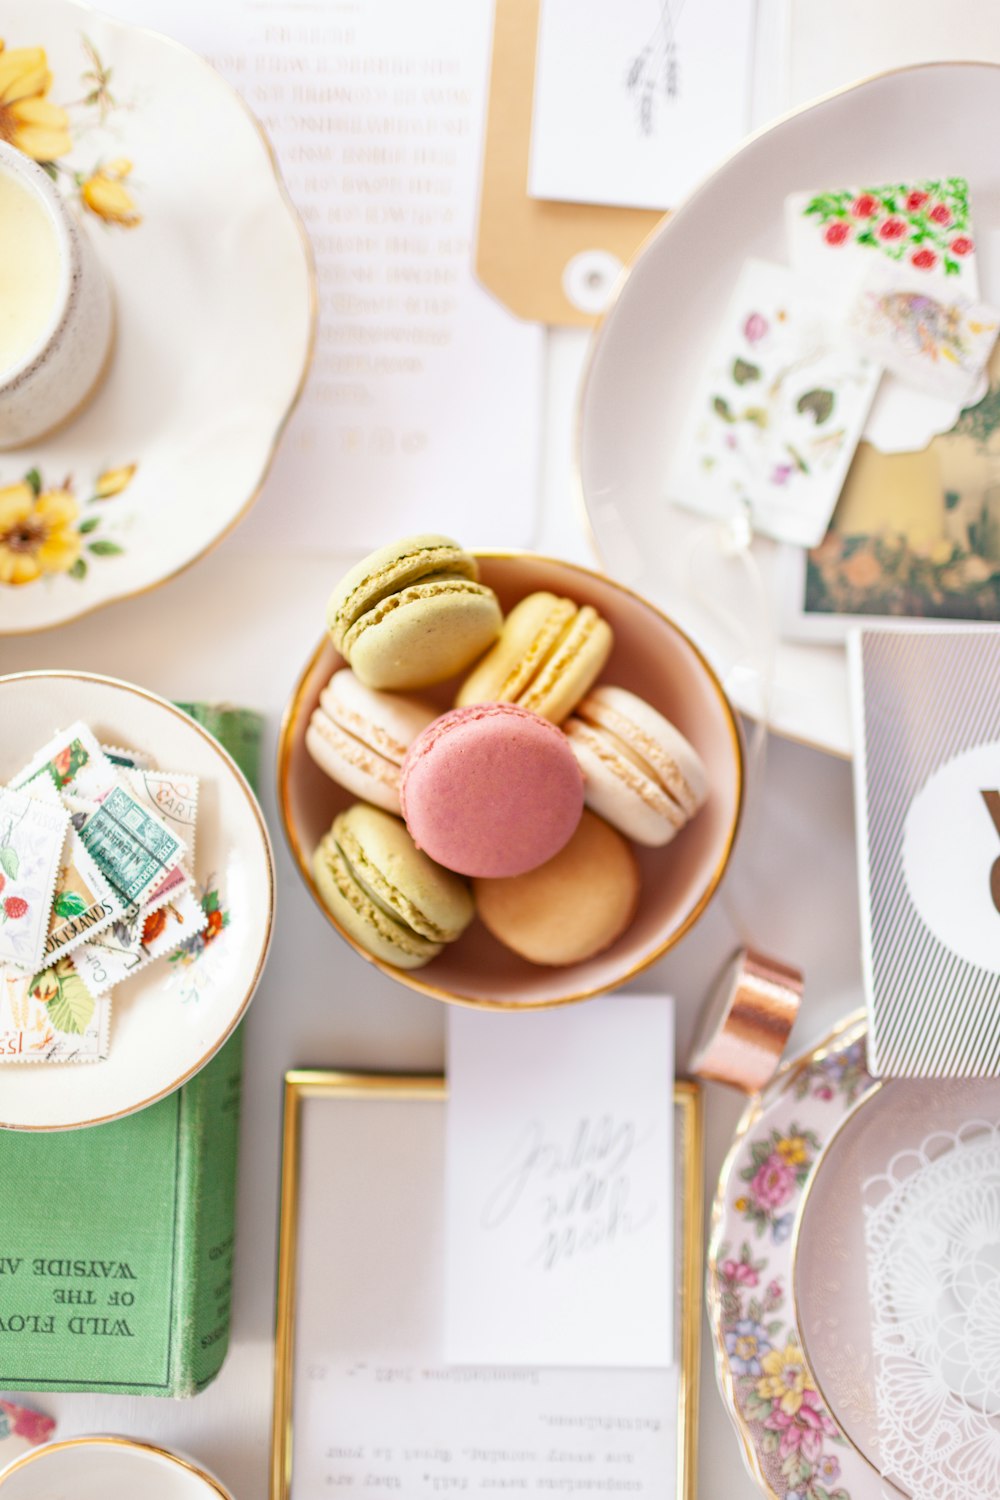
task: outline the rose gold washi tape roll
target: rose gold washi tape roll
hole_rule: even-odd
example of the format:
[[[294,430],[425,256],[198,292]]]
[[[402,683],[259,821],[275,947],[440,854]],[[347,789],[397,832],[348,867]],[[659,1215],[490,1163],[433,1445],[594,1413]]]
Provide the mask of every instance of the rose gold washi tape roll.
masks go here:
[[[727,964],[706,1003],[689,1060],[689,1070],[700,1078],[729,1084],[749,1094],[760,1091],[773,1077],[799,1010],[804,980],[800,970],[748,948],[741,948]]]

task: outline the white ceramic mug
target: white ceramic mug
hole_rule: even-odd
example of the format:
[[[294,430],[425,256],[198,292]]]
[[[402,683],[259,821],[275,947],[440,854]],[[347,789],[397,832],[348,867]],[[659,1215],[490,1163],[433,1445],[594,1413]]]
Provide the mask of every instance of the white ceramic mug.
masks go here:
[[[19,151],[0,140],[0,378],[0,449],[20,446],[63,424],[83,406],[95,389],[108,362],[113,334],[113,308],[110,287],[91,244],[69,210],[59,189],[42,168]]]
[[[188,1459],[153,1446],[125,1438],[107,1435],[80,1437],[43,1445],[15,1460],[0,1473],[0,1494],[3,1500],[221,1500],[232,1500],[232,1496],[213,1475]]]

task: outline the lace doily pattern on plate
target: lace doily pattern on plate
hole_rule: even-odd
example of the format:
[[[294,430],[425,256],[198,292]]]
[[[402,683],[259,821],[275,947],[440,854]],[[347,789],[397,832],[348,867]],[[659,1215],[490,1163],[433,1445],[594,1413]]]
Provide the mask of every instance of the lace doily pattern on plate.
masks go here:
[[[864,1182],[866,1256],[872,1307],[878,1429],[883,1472],[916,1500],[979,1500],[1000,1496],[1000,1126],[984,1121],[970,1121],[957,1133],[933,1132],[918,1147],[895,1156],[885,1172]]]

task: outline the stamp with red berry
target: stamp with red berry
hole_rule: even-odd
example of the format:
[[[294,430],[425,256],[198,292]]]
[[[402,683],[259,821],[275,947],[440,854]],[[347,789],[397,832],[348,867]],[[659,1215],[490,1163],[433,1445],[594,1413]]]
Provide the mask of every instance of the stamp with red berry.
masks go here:
[[[0,965],[10,965],[33,973],[41,964],[48,932],[54,892],[69,824],[69,813],[63,808],[4,787],[0,791]]]
[[[791,194],[786,202],[790,258],[793,270],[821,284],[825,294],[847,304],[872,263],[893,268],[895,284],[931,293],[947,286],[950,299],[959,294],[973,302],[980,295],[967,180],[960,176]]]
[[[88,726],[81,721],[77,721],[53,737],[11,781],[13,787],[23,789],[38,778],[47,777],[61,794],[75,795],[99,803],[118,785],[119,778],[115,765],[104,751]]]

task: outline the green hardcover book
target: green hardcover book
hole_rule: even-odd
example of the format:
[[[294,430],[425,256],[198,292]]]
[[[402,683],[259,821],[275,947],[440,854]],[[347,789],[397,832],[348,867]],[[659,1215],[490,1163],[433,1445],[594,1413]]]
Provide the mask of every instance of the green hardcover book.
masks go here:
[[[136,1115],[101,1126],[47,1136],[0,1131],[0,1390],[100,1391],[138,1395],[190,1396],[208,1386],[220,1369],[228,1347],[235,1218],[236,1176],[243,1046],[241,1027],[207,1066],[179,1091]],[[256,786],[262,725],[259,716],[243,710],[184,704],[227,747]]]

